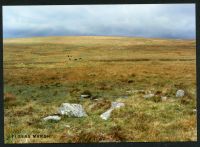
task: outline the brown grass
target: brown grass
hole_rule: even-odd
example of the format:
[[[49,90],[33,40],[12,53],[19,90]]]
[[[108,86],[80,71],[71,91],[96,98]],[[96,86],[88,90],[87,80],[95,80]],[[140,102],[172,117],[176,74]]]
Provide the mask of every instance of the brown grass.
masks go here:
[[[171,141],[193,141],[197,140],[197,132],[196,115],[193,111],[196,107],[196,57],[195,40],[189,40],[157,39],[152,39],[121,37],[100,37],[87,36],[83,37],[49,37],[35,38],[13,39],[5,39],[3,56],[4,66],[4,99],[5,109],[4,119],[5,143],[53,143],[86,142],[112,142],[129,141],[133,142]],[[57,123],[53,122],[43,122],[41,118],[57,113],[57,108],[64,102],[81,103],[89,116],[86,118],[69,118],[63,117],[61,121]],[[112,101],[119,101],[125,103],[125,107],[113,111],[109,120],[104,121],[98,116],[110,107]],[[50,134],[51,138],[15,138],[9,137],[14,134],[16,135],[25,134]],[[91,99],[80,100],[80,94],[88,89],[97,100]],[[184,89],[186,93],[185,97],[179,99],[174,96],[178,89]],[[147,91],[151,91],[157,95],[148,101],[142,97]],[[146,91],[134,94],[125,92],[132,90],[142,90]],[[167,96],[167,100],[163,103],[160,99],[160,96]]]

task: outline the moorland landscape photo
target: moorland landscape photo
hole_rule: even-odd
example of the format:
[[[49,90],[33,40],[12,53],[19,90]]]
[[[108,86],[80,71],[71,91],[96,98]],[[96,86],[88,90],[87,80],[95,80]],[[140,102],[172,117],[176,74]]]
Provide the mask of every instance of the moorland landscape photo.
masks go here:
[[[163,4],[159,5],[114,5],[46,6],[3,6],[3,63],[4,85],[4,143],[73,143],[104,142],[132,142],[197,141],[196,92],[196,50],[195,27],[195,6],[190,4]]]

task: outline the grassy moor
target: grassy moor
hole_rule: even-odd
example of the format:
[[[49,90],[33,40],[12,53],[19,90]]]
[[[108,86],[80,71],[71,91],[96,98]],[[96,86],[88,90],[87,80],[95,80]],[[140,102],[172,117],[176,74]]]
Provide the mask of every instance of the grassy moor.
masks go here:
[[[124,37],[86,36],[75,36],[73,37],[41,37],[10,39],[3,39],[4,99],[4,137],[5,143],[60,143],[101,142],[140,142],[175,141],[197,141],[196,96],[196,42],[192,40],[165,39]],[[60,121],[45,121],[42,119],[48,116],[57,114],[58,109],[62,103],[72,103],[81,104],[88,115],[81,118],[62,116]],[[114,109],[111,114],[109,120],[104,120],[99,116],[110,108],[112,102],[123,102],[125,105],[119,109]],[[185,94],[181,97],[177,97],[176,92],[180,89],[184,90]],[[80,98],[83,93],[89,94],[91,98]],[[42,135],[34,138],[33,135]],[[148,94],[154,94],[149,97]]]

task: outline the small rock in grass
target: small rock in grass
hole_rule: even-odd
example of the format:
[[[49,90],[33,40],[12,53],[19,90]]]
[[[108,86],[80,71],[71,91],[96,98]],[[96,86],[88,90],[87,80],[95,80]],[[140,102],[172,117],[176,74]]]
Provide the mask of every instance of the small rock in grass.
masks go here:
[[[83,94],[79,97],[82,98],[90,98],[90,95],[86,95],[85,93],[85,95]]]
[[[54,120],[52,121],[57,121],[61,120],[61,117],[55,115],[53,116],[48,116],[42,119],[45,121]]]
[[[182,91],[181,89],[176,92],[176,97],[184,97],[185,93],[183,89]]]
[[[89,90],[85,90],[85,91],[81,93],[81,98],[90,98],[92,95],[90,91]]]
[[[193,112],[196,113],[198,111],[195,109],[193,109]]]
[[[110,118],[111,113],[113,110],[113,108],[111,108],[99,116],[103,119],[106,120],[109,118]]]
[[[111,104],[111,108],[119,108],[123,106],[125,106],[125,104],[120,102],[112,102]]]
[[[58,113],[61,115],[65,115],[69,117],[83,117],[87,116],[87,115],[82,106],[83,105],[77,104],[63,103],[59,109],[58,108]]]
[[[167,100],[167,97],[165,96],[161,96],[161,99],[163,102]]]
[[[114,109],[119,108],[125,106],[125,104],[120,102],[112,102],[111,107],[111,108],[107,110],[107,111],[100,115],[101,118],[105,120],[108,120],[110,117],[111,113]]]
[[[70,128],[70,125],[65,125],[66,128]]]
[[[148,90],[144,93],[147,94],[151,94],[153,92],[150,90]]]
[[[142,96],[146,99],[154,97],[154,94],[151,93],[149,94]]]
[[[138,93],[141,94],[145,94],[145,90],[138,90]]]

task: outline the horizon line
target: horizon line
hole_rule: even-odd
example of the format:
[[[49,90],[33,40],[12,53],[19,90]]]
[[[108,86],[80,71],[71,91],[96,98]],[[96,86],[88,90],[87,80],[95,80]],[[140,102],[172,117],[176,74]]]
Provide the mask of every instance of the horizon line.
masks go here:
[[[195,38],[180,38],[166,37],[167,38],[163,37],[150,37],[138,36],[134,36],[118,35],[57,35],[53,36],[51,35],[49,36],[36,36],[20,37],[3,37],[3,41],[5,39],[23,39],[34,38],[38,38],[53,37],[117,37],[132,38],[137,38],[152,39],[158,39],[173,40],[196,40],[196,36]]]

